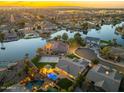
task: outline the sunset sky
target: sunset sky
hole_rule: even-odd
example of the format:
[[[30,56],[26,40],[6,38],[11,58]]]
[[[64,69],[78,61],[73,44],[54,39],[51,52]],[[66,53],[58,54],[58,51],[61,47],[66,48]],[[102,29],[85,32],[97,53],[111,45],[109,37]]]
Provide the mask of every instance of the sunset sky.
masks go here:
[[[69,0],[67,1],[58,1],[60,0],[56,1],[50,1],[52,0],[48,1],[38,1],[40,0],[35,1],[31,0],[32,1],[28,0],[27,1],[21,0],[20,1],[14,0],[10,1],[12,0],[5,1],[5,0],[4,1],[0,0],[0,6],[22,6],[37,7],[42,7],[57,6],[76,6],[90,8],[124,8],[124,1],[113,1],[109,0],[111,1],[107,1],[101,0],[102,1],[98,0],[93,1],[95,0],[89,0],[75,1],[77,0],[73,1],[75,0],[71,1]]]

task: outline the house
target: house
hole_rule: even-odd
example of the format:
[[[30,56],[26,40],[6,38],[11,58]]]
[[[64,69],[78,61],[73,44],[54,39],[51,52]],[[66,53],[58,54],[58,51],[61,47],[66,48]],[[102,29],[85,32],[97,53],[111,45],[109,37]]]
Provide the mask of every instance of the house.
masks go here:
[[[85,42],[90,43],[99,44],[100,42],[100,38],[92,37],[87,36],[85,39]]]
[[[39,34],[35,32],[31,32],[33,33],[29,33],[25,34],[24,38],[35,38],[39,37]]]
[[[4,41],[5,42],[15,41],[18,40],[18,36],[17,36],[16,32],[10,32],[6,31],[5,33],[4,31],[5,36]]]
[[[57,41],[55,42],[50,42],[45,45],[43,49],[44,51],[45,52],[49,54],[53,53],[56,54],[66,54],[68,52],[69,46],[68,44],[64,43],[61,41]]]
[[[108,92],[117,92],[119,88],[121,82],[121,78],[122,78],[120,74],[115,70],[114,69],[110,69],[110,68],[100,64],[98,64],[98,65],[91,69],[88,73],[86,77],[87,80],[93,82],[95,86],[103,89]]]
[[[61,54],[66,54],[68,52],[69,46],[68,44],[62,42],[62,41],[58,41],[53,43],[53,48],[52,49],[54,53],[60,54],[63,53]]]
[[[56,25],[48,21],[43,21],[39,23],[34,24],[36,25],[35,26],[39,33],[50,33],[54,31],[56,31],[57,27]]]
[[[81,73],[89,64],[89,62],[84,60],[82,60],[78,62],[73,62],[73,60],[67,58],[63,59],[65,58],[62,59],[61,58],[56,66],[56,70],[61,74],[63,73],[65,75],[70,77],[71,78],[76,79],[74,78],[78,77],[79,73]]]
[[[99,47],[100,43],[100,38],[92,37],[87,36],[85,39],[85,43],[89,45],[91,47]]]

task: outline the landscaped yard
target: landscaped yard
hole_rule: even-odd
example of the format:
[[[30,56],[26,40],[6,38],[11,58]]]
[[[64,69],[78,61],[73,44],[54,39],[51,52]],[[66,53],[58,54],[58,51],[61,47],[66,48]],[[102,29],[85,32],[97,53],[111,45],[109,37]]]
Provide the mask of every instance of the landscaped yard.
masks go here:
[[[56,63],[46,63],[48,62],[44,63],[46,62],[42,63],[38,62],[40,61],[40,57],[39,56],[35,56],[31,61],[35,64],[34,65],[38,67],[39,68],[41,68],[48,64],[52,66],[53,67],[55,67]]]
[[[57,85],[63,89],[68,90],[69,87],[72,86],[73,82],[65,78],[64,78],[60,80],[59,80],[57,84]]]
[[[109,44],[113,43],[112,42],[111,40],[106,41],[108,40],[101,40],[100,43]]]
[[[73,54],[70,54],[66,56],[72,59],[75,58],[77,58],[79,59],[79,57],[77,57],[77,56]]]

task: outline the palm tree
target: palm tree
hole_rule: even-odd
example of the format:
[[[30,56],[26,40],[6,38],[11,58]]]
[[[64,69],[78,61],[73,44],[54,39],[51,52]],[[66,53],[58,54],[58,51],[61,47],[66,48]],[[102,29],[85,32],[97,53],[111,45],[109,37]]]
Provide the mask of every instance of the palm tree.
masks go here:
[[[76,78],[73,85],[69,88],[69,91],[74,91],[74,90],[77,86],[81,88],[83,83],[85,80],[87,74],[92,67],[88,66],[87,65],[86,69],[81,72],[80,71],[77,78],[76,76]]]
[[[5,36],[5,34],[1,32],[0,33],[0,39],[1,45],[1,49],[5,49],[5,46],[4,48],[3,43]]]
[[[110,55],[110,49],[111,51],[110,47],[106,46],[107,47],[102,48],[100,51],[102,55],[108,57],[109,53]]]

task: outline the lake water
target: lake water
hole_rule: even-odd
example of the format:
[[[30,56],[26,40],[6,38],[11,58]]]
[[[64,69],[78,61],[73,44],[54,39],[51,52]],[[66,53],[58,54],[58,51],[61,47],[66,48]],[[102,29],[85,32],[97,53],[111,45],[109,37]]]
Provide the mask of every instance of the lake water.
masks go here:
[[[83,36],[82,37],[86,38],[85,37],[87,36],[100,38],[102,40],[110,40],[114,39],[112,38],[117,39],[117,43],[123,46],[124,46],[124,38],[120,35],[115,32],[115,31],[116,26],[120,26],[123,24],[124,24],[124,22],[122,22],[122,23],[115,26],[113,28],[112,25],[103,25],[100,30],[92,29],[87,32],[88,33],[83,33],[83,31],[79,33]],[[76,33],[78,32],[74,32],[63,30],[60,31],[55,33],[50,36],[53,36],[62,35],[63,33],[67,33],[69,37],[69,38],[73,37],[75,33]]]
[[[5,43],[4,42],[4,46],[7,48],[5,50],[1,50],[0,48],[0,67],[4,67],[8,65],[9,63],[14,62],[17,60],[19,60],[23,59],[26,53],[28,53],[30,58],[33,58],[36,54],[37,47],[38,48],[42,47],[46,44],[46,40],[45,40],[41,38],[36,38],[32,39],[19,39],[21,40]],[[84,34],[83,32],[79,32],[82,34],[82,37],[90,36],[93,37],[97,37],[103,40],[112,40],[113,38],[117,39],[117,42],[122,45],[124,46],[124,40],[121,36],[121,35],[116,34],[115,31],[115,27],[112,27],[112,25],[103,25],[100,30],[97,30],[93,29],[89,30],[87,34],[86,33]],[[73,37],[76,32],[72,32],[64,30],[60,30],[62,31],[59,31],[51,35],[51,39],[52,38],[58,35],[62,35],[63,33],[67,33],[70,38]],[[119,24],[120,25],[123,23]]]
[[[6,66],[8,63],[14,62],[14,61],[23,59],[26,53],[29,53],[29,57],[31,58],[36,54],[35,50],[36,52],[37,48],[39,48],[43,46],[45,43],[46,45],[46,40],[42,40],[41,38],[36,38],[32,39],[21,39],[17,41],[12,42],[4,43],[4,45],[6,49],[4,50],[0,50],[0,67]]]

